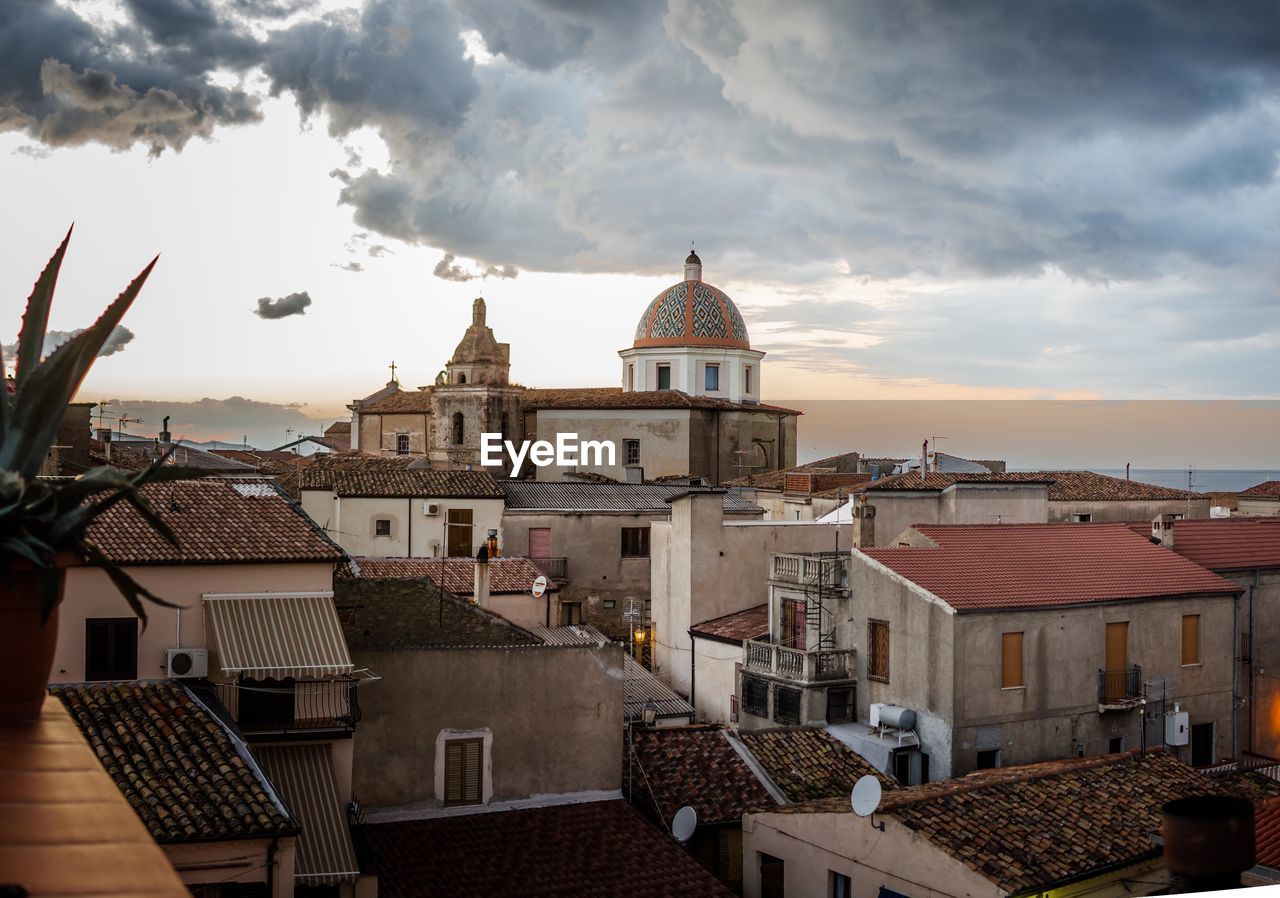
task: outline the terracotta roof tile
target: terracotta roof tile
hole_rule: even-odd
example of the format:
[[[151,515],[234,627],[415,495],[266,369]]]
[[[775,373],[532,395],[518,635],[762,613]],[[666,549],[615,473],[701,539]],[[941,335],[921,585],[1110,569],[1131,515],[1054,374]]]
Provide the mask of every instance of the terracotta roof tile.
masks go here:
[[[1056,471],[1026,472],[1052,479],[1048,497],[1050,501],[1138,501],[1191,499],[1204,499],[1208,497],[1204,494],[1099,474],[1091,471],[1075,470],[1071,471]]]
[[[1184,519],[1173,522],[1173,551],[1195,563],[1215,571],[1240,570],[1256,568],[1280,568],[1280,518],[1247,517],[1212,519]],[[1131,524],[1134,533],[1149,536],[1152,527],[1148,522]]]
[[[1229,595],[1240,591],[1237,585],[1133,532],[1127,524],[916,525],[915,529],[937,545],[926,547],[889,547],[858,549],[854,555],[862,554],[929,591],[960,612],[1021,607],[1042,607],[1201,594]]]
[[[1051,489],[1052,479],[1045,474],[1024,472],[988,473],[965,473],[927,472],[922,479],[919,470],[883,477],[863,487],[866,492],[889,491],[942,491],[960,483],[986,483],[1045,484]]]
[[[413,391],[398,390],[373,401],[360,404],[358,410],[359,414],[393,414],[397,413],[428,414],[433,413],[432,400],[433,389],[429,387],[424,389]]]
[[[864,759],[820,728],[785,728],[778,729],[740,732],[739,737],[787,799],[794,802],[825,798],[838,798],[847,801],[854,784],[864,775],[875,775],[886,791],[899,788],[897,781],[875,769]]]
[[[388,558],[356,557],[351,559],[358,570],[357,576],[364,579],[391,579],[424,578],[439,586],[443,569],[444,589],[450,593],[461,596],[473,594],[476,560],[468,557],[440,558]],[[490,559],[490,592],[496,594],[529,593],[533,582],[544,573],[534,562],[524,557],[513,556]],[[548,591],[555,591],[560,587],[549,579]]]
[[[1273,480],[1258,484],[1240,492],[1238,495],[1242,497],[1259,498],[1280,498],[1280,480]]]
[[[147,485],[142,491],[159,517],[169,525],[179,541],[175,548],[151,528],[141,515],[125,503],[117,504],[97,518],[86,535],[110,560],[123,564],[227,563],[337,561],[344,557],[342,550],[319,531],[305,514],[269,479],[212,478]]]
[[[382,458],[359,454],[343,454],[316,458],[304,471],[300,485],[301,490],[330,490],[340,497],[433,498],[503,498],[505,494],[500,483],[486,470],[435,470],[422,465],[422,459],[409,456]]]
[[[1159,831],[1161,807],[1168,801],[1193,795],[1242,794],[1234,782],[1198,772],[1164,752],[1154,751],[1144,756],[1138,752],[1081,759],[1070,759],[982,771],[963,777],[885,793],[877,814],[890,815],[1009,894],[1024,893],[1064,880],[1084,878],[1092,871],[1139,862],[1159,853],[1151,838]],[[848,799],[840,798],[784,806],[779,813],[850,813]]]
[[[365,846],[368,866],[376,873],[381,898],[415,898],[422,895],[445,895],[457,898],[588,896],[607,898],[661,898],[678,895],[693,898],[731,898],[732,892],[668,837],[621,800],[612,800],[358,826],[356,843]]]
[[[724,729],[711,726],[645,728],[634,733],[632,749],[637,768],[635,795],[656,811],[668,825],[681,806],[690,805],[696,810],[699,824],[738,821],[744,812],[775,807],[776,803],[739,753],[728,741]]]
[[[619,387],[596,388],[528,389],[524,395],[524,405],[527,410],[558,409],[683,409],[690,408],[720,410],[759,410],[790,415],[801,415],[801,411],[768,404],[738,403],[710,397],[691,395],[678,390],[638,391],[628,392]]]
[[[1255,848],[1258,865],[1280,870],[1280,798],[1273,798],[1258,806],[1255,815]]]
[[[50,691],[63,702],[95,753],[157,842],[211,841],[293,834],[297,829],[283,812],[266,779],[246,760],[247,748],[239,748],[222,724],[177,683],[166,681],[54,686]]]
[[[702,638],[740,645],[744,639],[755,639],[767,636],[769,631],[768,603],[712,619],[696,624],[688,630],[690,634]]]

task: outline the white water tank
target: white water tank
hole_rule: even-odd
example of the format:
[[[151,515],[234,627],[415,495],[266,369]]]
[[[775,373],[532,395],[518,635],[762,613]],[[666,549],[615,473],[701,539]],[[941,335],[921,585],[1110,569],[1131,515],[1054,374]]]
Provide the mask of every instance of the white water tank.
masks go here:
[[[916,715],[913,710],[892,704],[884,704],[879,709],[879,724],[905,730],[914,729],[916,722]]]
[[[1189,741],[1189,712],[1181,711],[1176,704],[1174,711],[1166,715],[1165,722],[1165,743],[1171,746],[1186,746]]]

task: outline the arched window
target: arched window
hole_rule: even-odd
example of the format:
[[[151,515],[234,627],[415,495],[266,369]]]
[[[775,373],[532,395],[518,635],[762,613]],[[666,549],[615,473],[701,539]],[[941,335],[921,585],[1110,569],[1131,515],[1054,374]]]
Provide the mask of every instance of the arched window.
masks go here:
[[[458,384],[466,384],[467,381],[465,373],[460,373],[458,376]]]
[[[464,423],[464,417],[462,412],[456,412],[453,416],[453,445],[462,445],[464,441],[465,428]]]

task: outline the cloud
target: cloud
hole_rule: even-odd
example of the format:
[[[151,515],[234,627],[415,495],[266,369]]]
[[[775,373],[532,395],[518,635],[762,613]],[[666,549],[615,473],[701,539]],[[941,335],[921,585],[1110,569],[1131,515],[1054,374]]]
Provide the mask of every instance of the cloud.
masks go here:
[[[466,282],[483,278],[515,279],[520,272],[513,265],[506,265],[498,266],[490,265],[479,271],[472,271],[455,264],[455,256],[451,253],[445,253],[433,270],[434,276],[447,280],[458,282]]]
[[[364,266],[361,262],[354,260],[349,260],[344,263],[331,263],[331,267],[333,267],[350,272],[357,273],[364,271]]]
[[[97,354],[99,358],[112,355],[123,350],[135,337],[134,332],[122,325],[117,325],[110,334]],[[46,332],[41,355],[46,357],[59,347],[85,330],[81,328],[70,331],[50,330]],[[20,343],[16,341],[0,347],[3,352],[6,364],[11,365],[15,363]]]
[[[304,315],[307,308],[312,304],[312,300],[307,291],[298,292],[276,299],[265,297],[258,299],[254,314],[263,319],[274,320],[296,315]]]

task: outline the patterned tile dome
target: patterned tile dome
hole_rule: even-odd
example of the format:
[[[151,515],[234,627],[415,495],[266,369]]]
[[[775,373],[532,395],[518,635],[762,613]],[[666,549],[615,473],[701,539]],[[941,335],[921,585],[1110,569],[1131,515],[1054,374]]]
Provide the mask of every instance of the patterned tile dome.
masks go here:
[[[650,347],[699,346],[750,349],[749,337],[742,316],[733,301],[721,290],[700,280],[700,261],[691,253],[690,259],[699,261],[695,275],[664,290],[648,305],[639,322],[635,333],[634,348]],[[687,262],[686,273],[693,273]]]

